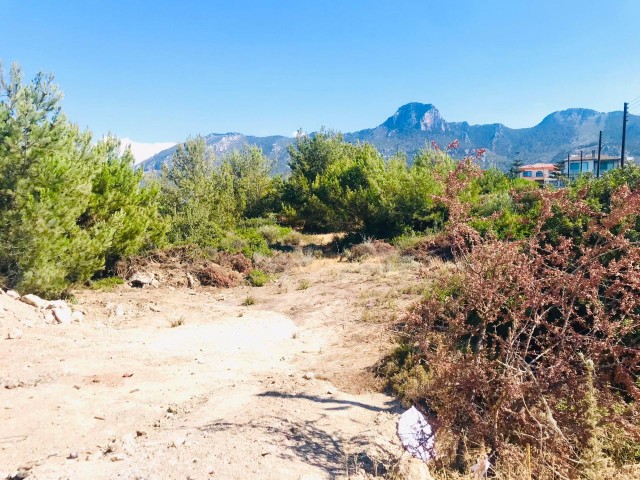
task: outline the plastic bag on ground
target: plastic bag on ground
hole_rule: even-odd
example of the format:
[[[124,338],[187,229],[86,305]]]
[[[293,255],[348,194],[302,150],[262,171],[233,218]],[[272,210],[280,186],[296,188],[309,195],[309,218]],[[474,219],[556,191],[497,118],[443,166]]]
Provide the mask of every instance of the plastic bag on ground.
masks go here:
[[[415,407],[411,407],[401,415],[398,424],[398,436],[405,449],[414,457],[426,462],[435,457],[435,448],[434,433],[432,428],[423,415]]]

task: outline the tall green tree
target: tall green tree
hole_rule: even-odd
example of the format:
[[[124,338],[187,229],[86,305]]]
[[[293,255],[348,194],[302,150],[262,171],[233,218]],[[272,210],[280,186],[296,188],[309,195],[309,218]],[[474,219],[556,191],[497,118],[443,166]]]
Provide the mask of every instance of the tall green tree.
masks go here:
[[[267,206],[264,201],[273,193],[273,180],[271,175],[273,166],[273,162],[267,158],[259,147],[251,146],[233,152],[222,159],[221,170],[226,171],[231,175],[237,211],[244,217],[250,218],[265,215]]]
[[[171,243],[194,243],[204,246],[214,246],[224,230],[234,227],[237,212],[233,191],[233,175],[228,169],[215,169],[213,151],[207,146],[204,137],[189,138],[184,144],[179,145],[171,159],[170,166],[164,167],[161,177],[162,204],[161,209],[164,216],[168,218],[170,224],[168,238]]]
[[[51,296],[60,294],[72,284],[84,281],[107,267],[107,256],[114,262],[119,255],[132,253],[155,238],[153,232],[157,226],[150,221],[157,217],[153,193],[140,185],[140,175],[133,172],[130,153],[121,158],[118,144],[111,139],[94,146],[89,132],[81,132],[63,116],[60,106],[62,95],[54,83],[51,75],[38,74],[31,83],[24,83],[21,68],[14,64],[8,77],[0,73],[0,225],[0,270],[7,284],[24,291],[31,291]]]

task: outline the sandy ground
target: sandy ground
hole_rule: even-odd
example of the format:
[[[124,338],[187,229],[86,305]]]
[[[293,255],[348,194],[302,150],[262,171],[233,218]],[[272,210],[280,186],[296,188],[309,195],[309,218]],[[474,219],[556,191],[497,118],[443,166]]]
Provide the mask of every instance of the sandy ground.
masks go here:
[[[390,396],[380,393],[370,369],[390,347],[387,320],[414,299],[407,286],[416,283],[417,271],[415,264],[374,259],[361,264],[322,258],[284,273],[265,287],[174,289],[166,287],[139,289],[123,286],[109,292],[80,291],[73,307],[84,312],[84,320],[66,325],[46,325],[35,309],[1,294],[0,300],[0,333],[3,337],[17,326],[24,332],[20,339],[0,339],[0,479],[20,471],[35,479],[332,479],[382,474],[399,452],[394,425],[402,409]]]

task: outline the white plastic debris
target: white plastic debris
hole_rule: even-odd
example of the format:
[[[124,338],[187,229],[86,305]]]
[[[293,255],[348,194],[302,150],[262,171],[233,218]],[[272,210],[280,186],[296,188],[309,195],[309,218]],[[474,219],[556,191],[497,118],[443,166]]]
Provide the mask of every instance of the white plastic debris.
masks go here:
[[[486,457],[481,458],[477,463],[470,467],[470,470],[473,472],[476,479],[481,479],[486,477],[491,466],[490,460]]]
[[[410,454],[416,458],[426,462],[435,457],[435,450],[434,433],[430,425],[422,414],[414,407],[412,407],[401,415],[398,424],[398,435],[403,446]]]

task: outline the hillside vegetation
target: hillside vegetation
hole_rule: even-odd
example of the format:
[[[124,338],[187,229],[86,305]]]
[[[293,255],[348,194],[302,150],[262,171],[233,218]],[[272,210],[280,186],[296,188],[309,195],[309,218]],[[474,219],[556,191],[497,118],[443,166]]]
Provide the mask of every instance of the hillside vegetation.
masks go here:
[[[456,161],[438,148],[419,150],[410,166],[402,151],[387,159],[369,143],[347,143],[341,135],[328,131],[298,136],[289,149],[290,176],[272,176],[272,164],[259,148],[246,148],[215,159],[204,138],[196,137],[177,147],[169,165],[153,178],[134,168],[132,156],[114,137],[95,140],[68,120],[60,109],[61,95],[50,76],[41,74],[26,84],[17,66],[0,82],[0,273],[3,286],[54,297],[93,280],[114,275],[128,258],[165,250],[214,259],[229,253],[252,285],[267,283],[270,277],[258,267],[258,258],[272,256],[274,249],[294,249],[305,233],[343,233],[336,252],[355,260],[360,240],[387,239],[412,258],[428,264],[435,257],[448,263],[437,274],[425,269],[426,294],[395,327],[401,335],[398,350],[380,368],[401,399],[421,406],[437,427],[440,469],[468,472],[469,450],[484,451],[504,478],[618,478],[627,466],[640,462],[640,270],[640,169],[633,167],[612,171],[597,180],[585,175],[563,190],[539,189],[534,182],[512,178],[497,170],[482,171],[471,159]]]

